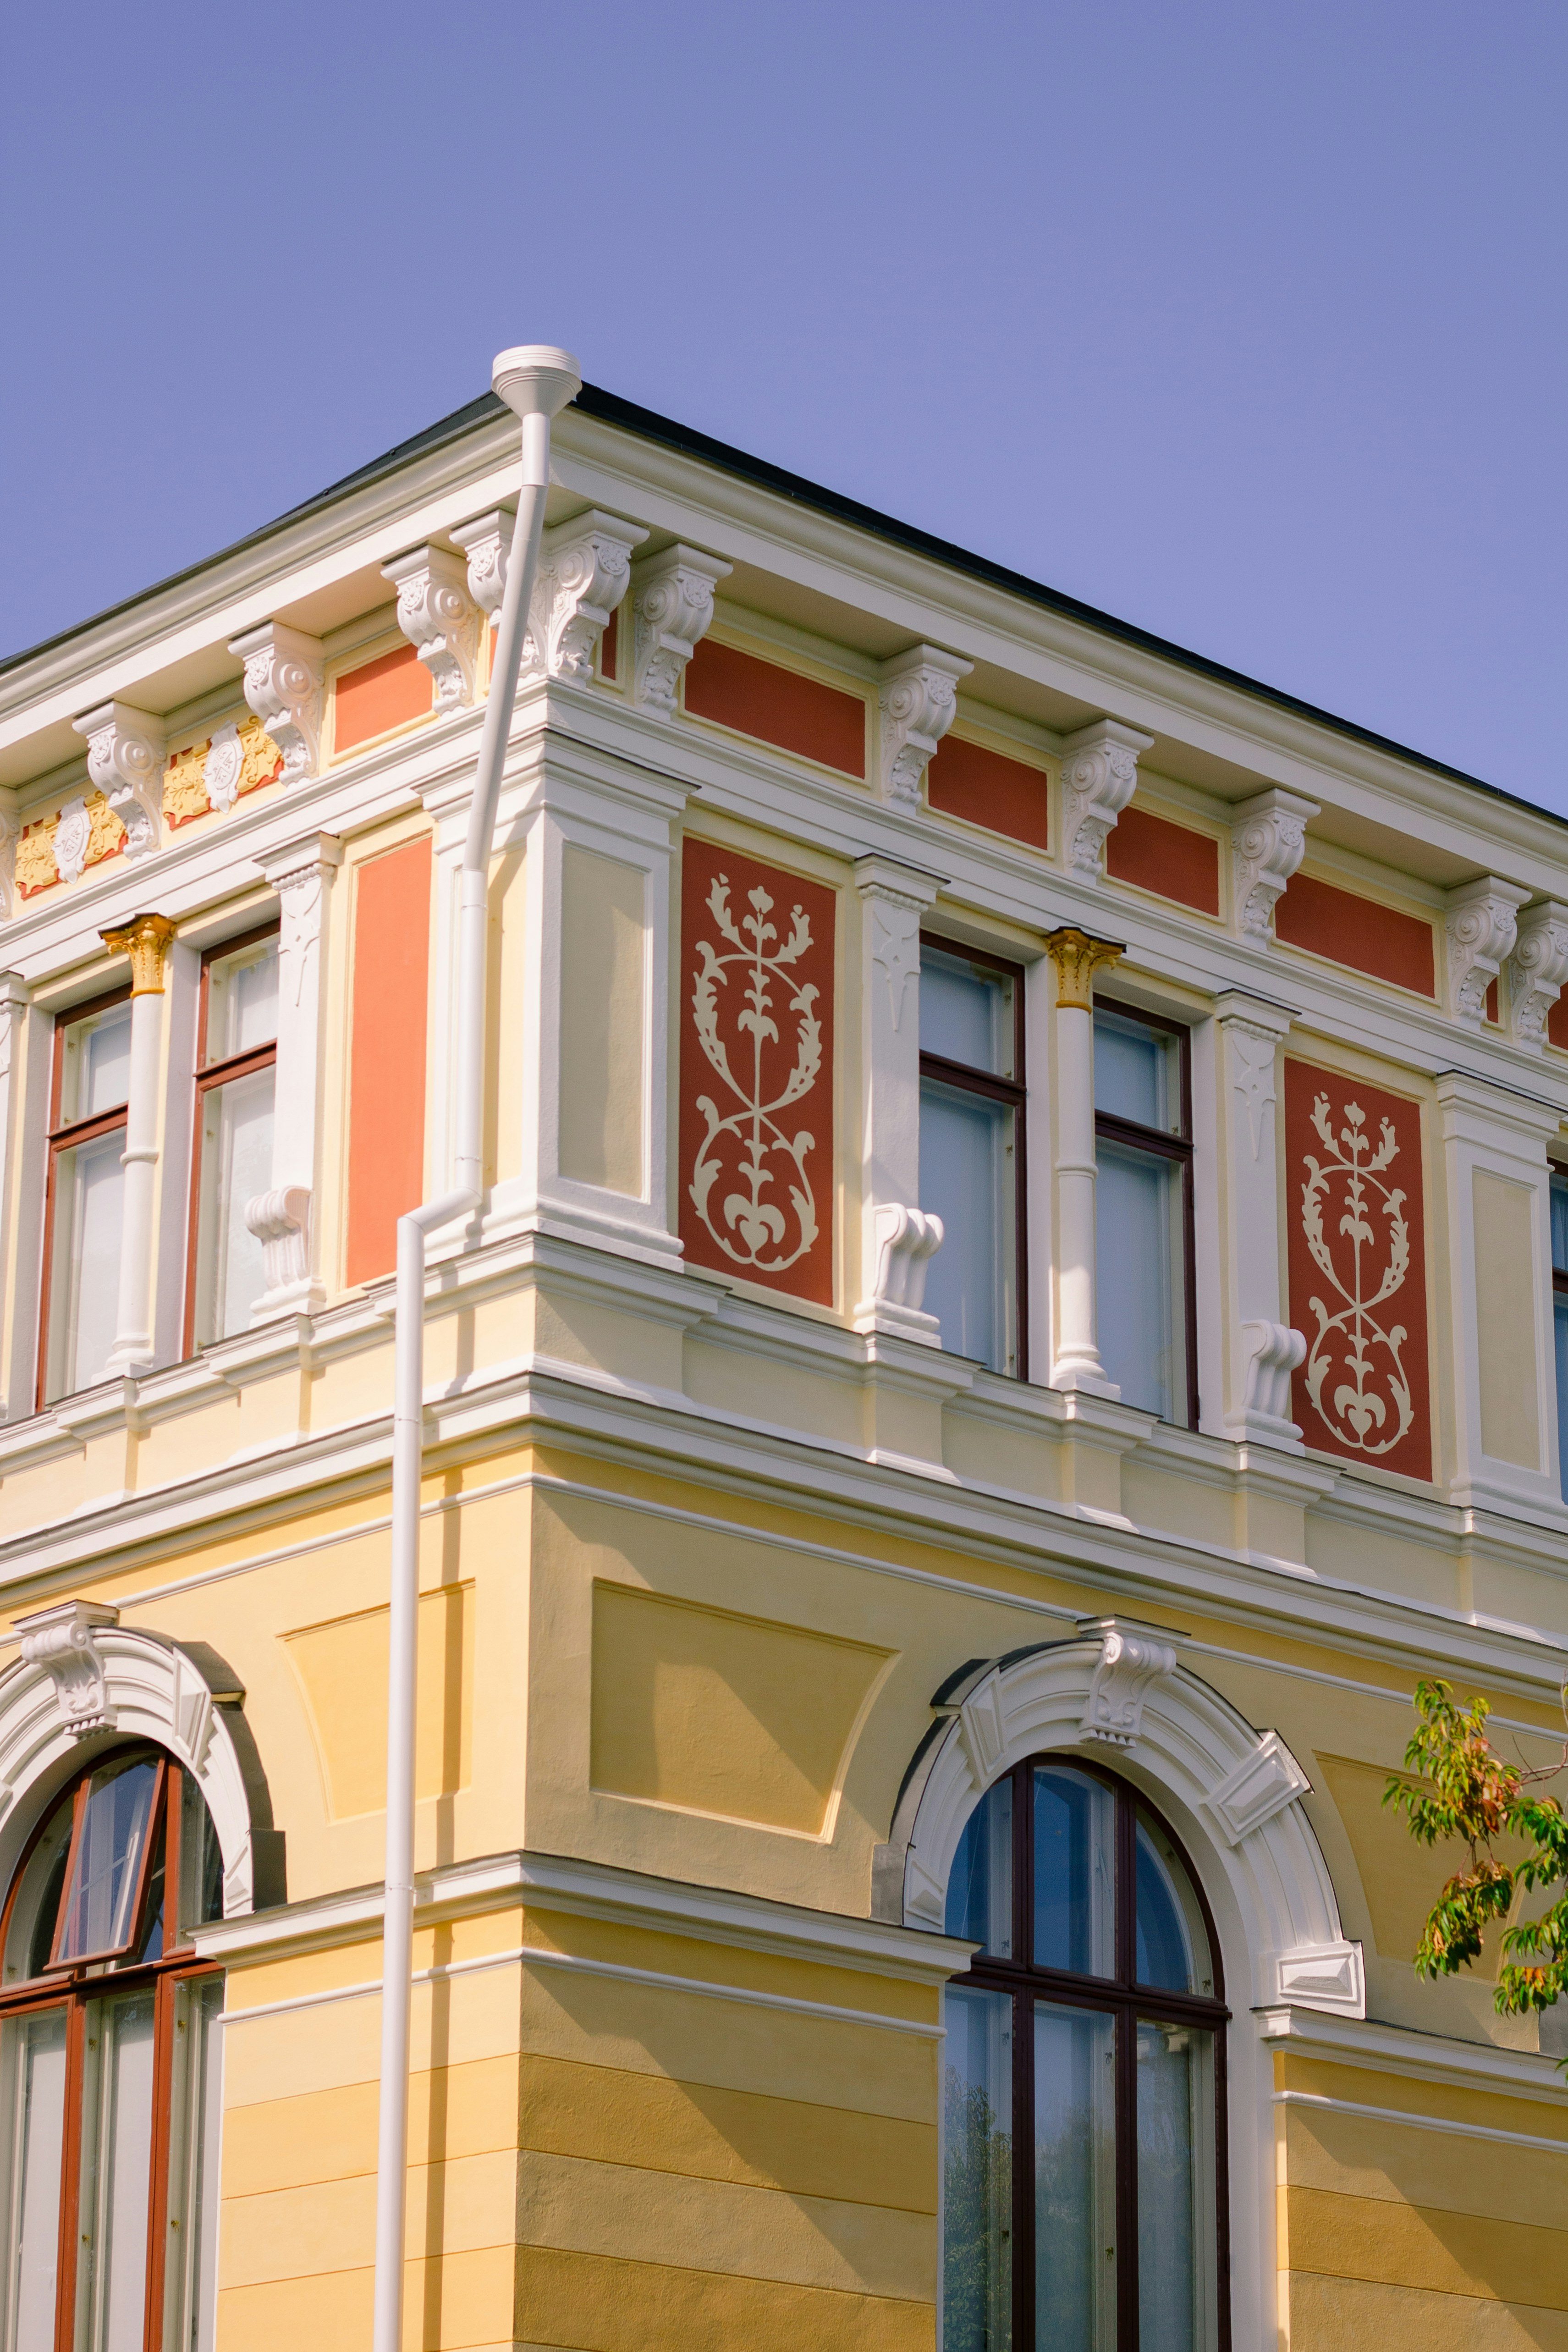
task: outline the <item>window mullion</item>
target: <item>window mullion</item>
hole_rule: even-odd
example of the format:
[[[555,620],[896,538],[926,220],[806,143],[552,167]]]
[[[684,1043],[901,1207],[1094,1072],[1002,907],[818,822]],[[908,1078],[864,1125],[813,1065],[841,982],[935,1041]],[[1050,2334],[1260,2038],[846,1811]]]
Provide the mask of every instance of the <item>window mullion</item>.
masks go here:
[[[162,2345],[165,2259],[167,2251],[170,2158],[172,2097],[174,2011],[179,1978],[164,1972],[154,1982],[154,2069],[152,2126],[150,2153],[144,2341],[149,2347]],[[165,1917],[167,1924],[169,1905],[166,1873]]]
[[[77,2263],[81,2237],[79,2204],[85,2061],[86,2000],[75,1994],[68,2000],[63,2143],[61,2158],[59,2248],[57,2273],[55,2342],[57,2352],[73,2352],[76,2336]]]
[[[1028,1985],[1019,1991],[1013,2002],[1014,2048],[1013,2092],[1014,2344],[1017,2352],[1032,2352],[1035,2334],[1036,2215],[1034,2109],[1034,1995]],[[1032,1768],[1026,1762],[1015,1768],[1013,1798],[1014,1884],[1013,1958],[1021,1968],[1033,1966],[1033,1838]]]

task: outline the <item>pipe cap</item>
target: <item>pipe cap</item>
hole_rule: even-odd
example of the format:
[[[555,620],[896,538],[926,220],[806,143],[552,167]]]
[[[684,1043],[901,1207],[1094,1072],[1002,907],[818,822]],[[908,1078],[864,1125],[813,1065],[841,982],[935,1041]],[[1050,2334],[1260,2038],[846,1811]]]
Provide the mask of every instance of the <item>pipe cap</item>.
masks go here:
[[[581,390],[580,368],[572,354],[556,346],[515,346],[497,354],[493,364],[492,381],[495,393],[521,418],[536,414],[551,419]]]

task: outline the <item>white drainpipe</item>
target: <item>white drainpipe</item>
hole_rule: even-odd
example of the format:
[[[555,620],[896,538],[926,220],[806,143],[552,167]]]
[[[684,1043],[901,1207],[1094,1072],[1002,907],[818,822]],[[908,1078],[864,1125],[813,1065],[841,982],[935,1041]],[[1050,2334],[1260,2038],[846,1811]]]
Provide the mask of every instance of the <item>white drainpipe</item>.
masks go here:
[[[402,2352],[413,1906],[414,1766],[420,1514],[423,1433],[424,1236],[480,1204],[483,1181],[483,1088],[488,878],[495,820],[548,495],[550,419],[580,390],[580,374],[572,355],[553,347],[527,346],[503,352],[493,364],[493,389],[522,419],[521,483],[462,866],[458,948],[455,1187],[399,1219],[397,1234],[386,1832],[373,2352]]]

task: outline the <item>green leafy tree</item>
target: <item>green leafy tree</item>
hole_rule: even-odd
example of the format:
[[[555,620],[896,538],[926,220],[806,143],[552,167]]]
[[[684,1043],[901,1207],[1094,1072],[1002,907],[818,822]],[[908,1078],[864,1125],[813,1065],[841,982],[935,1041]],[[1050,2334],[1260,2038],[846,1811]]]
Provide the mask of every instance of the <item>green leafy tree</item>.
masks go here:
[[[1538,1916],[1504,1927],[1501,1937],[1503,1958],[1495,1990],[1495,2007],[1505,2016],[1545,2010],[1568,1994],[1568,1818],[1558,1797],[1538,1792],[1540,1784],[1568,1769],[1568,1746],[1558,1763],[1534,1770],[1500,1757],[1486,1735],[1490,1706],[1482,1697],[1459,1706],[1448,1682],[1422,1680],[1415,1695],[1417,1727],[1406,1748],[1405,1763],[1419,1782],[1391,1775],[1382,1801],[1406,1816],[1412,1836],[1428,1847],[1451,1838],[1469,1847],[1469,1864],[1448,1878],[1429,1915],[1414,1959],[1422,1978],[1455,1975],[1479,1958],[1488,1927],[1508,1918],[1519,1895],[1533,1892],[1558,1896]],[[1522,1858],[1504,1859],[1498,1845],[1517,1841],[1524,1848]]]

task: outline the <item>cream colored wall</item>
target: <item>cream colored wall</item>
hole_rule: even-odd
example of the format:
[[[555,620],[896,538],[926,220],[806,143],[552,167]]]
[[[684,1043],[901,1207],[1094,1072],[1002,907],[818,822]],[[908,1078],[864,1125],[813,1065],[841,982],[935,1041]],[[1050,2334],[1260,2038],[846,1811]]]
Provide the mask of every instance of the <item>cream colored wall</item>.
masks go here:
[[[562,900],[560,1169],[565,1176],[634,1197],[643,1195],[645,1147],[642,1114],[646,1054],[646,878],[642,870],[568,842],[562,847]]]
[[[1482,1445],[1486,1454],[1531,1469],[1541,1466],[1542,1444],[1534,1334],[1542,1282],[1534,1250],[1534,1195],[1530,1189],[1478,1169],[1473,1171],[1473,1218]]]

